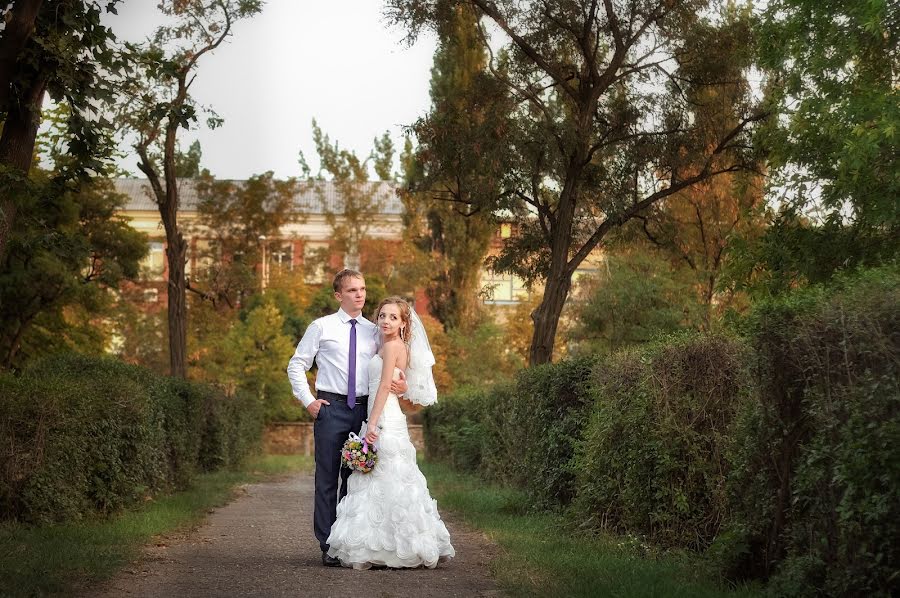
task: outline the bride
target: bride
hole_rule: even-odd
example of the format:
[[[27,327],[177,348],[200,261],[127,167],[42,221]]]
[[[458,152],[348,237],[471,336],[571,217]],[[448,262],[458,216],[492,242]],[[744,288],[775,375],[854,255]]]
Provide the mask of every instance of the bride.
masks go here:
[[[421,321],[406,301],[398,297],[389,297],[381,302],[376,313],[376,323],[381,339],[379,351],[368,364],[369,382],[369,417],[365,439],[378,449],[378,462],[369,474],[355,473],[349,477],[347,494],[337,506],[337,517],[327,541],[329,556],[338,558],[343,566],[364,570],[376,565],[397,568],[432,567],[455,556],[447,530],[428,491],[425,478],[417,467],[415,449],[410,441],[405,417],[400,408],[398,397],[390,391],[390,382],[405,370],[409,389],[404,397],[423,406],[436,402],[436,392],[431,367],[435,362]]]

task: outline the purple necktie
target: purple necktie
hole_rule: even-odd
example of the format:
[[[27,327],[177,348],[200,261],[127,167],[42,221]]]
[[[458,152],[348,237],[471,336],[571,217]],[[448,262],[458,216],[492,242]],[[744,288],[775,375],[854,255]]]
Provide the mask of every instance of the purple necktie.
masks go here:
[[[356,394],[355,390],[356,378],[356,354],[357,342],[356,329],[357,319],[349,319],[351,326],[349,348],[348,383],[347,402],[348,408],[354,409],[356,402]]]

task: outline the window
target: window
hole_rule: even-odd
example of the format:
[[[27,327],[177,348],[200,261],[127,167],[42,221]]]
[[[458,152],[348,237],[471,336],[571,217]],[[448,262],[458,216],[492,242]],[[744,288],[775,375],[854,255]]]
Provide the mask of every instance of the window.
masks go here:
[[[318,284],[324,282],[326,278],[326,268],[329,256],[329,244],[326,242],[306,242],[304,245],[303,255],[304,277],[306,282],[312,284]]]
[[[144,302],[151,303],[155,303],[159,302],[159,293],[158,289],[154,288],[148,288],[143,290],[143,298]]]
[[[150,280],[162,280],[165,269],[165,253],[163,243],[154,241],[149,243],[149,251],[142,261],[141,266],[142,273],[145,279]]]
[[[186,274],[190,275],[193,274],[196,279],[206,276],[213,265],[215,260],[215,252],[209,240],[205,239],[196,239],[193,245],[191,259],[187,259],[186,270]],[[192,266],[197,271],[192,273]]]
[[[512,225],[509,223],[502,223],[500,227],[500,235],[501,239],[509,239],[512,235]]]
[[[482,292],[485,297],[484,302],[488,304],[508,304],[517,303],[528,297],[528,292],[524,285],[524,281],[515,275],[495,273],[483,269],[481,279]]]
[[[287,270],[293,271],[293,244],[289,243],[285,244],[275,244],[274,246],[270,246],[271,250],[269,261],[279,272]]]

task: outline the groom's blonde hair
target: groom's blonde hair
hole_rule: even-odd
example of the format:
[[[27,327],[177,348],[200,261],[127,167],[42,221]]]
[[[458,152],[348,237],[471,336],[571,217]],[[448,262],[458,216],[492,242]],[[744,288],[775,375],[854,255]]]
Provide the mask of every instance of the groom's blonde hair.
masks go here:
[[[411,308],[408,302],[400,296],[391,296],[382,300],[379,304],[375,312],[374,321],[378,322],[378,316],[385,305],[392,304],[397,306],[400,312],[401,320],[406,328],[401,332],[400,337],[406,344],[409,344],[411,337],[412,319],[411,312]]]
[[[358,278],[364,280],[364,277],[362,273],[358,271],[350,269],[343,269],[335,275],[333,282],[333,289],[336,294],[342,291],[344,280],[351,278]]]

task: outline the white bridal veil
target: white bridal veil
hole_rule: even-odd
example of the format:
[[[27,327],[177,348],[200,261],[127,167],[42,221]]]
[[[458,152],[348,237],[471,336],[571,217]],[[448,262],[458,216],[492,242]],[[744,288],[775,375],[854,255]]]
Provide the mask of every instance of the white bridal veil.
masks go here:
[[[414,403],[425,406],[434,404],[437,400],[437,392],[434,380],[432,369],[436,362],[422,322],[415,311],[411,308],[411,319],[410,362],[406,372],[406,377],[408,389],[404,397]]]

